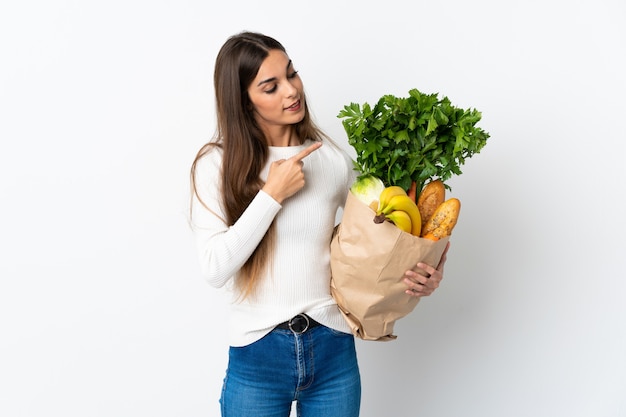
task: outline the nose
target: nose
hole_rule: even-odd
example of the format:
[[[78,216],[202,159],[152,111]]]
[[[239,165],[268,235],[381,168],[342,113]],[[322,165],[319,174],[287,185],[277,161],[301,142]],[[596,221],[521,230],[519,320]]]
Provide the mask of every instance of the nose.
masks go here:
[[[291,80],[287,80],[286,87],[286,96],[289,98],[297,96],[298,92],[298,90],[297,88]]]

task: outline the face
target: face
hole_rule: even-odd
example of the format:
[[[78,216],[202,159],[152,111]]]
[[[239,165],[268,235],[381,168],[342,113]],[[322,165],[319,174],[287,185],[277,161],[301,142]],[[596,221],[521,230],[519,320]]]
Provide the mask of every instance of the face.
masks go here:
[[[278,129],[298,123],[305,117],[305,107],[302,82],[290,59],[282,50],[271,50],[263,62],[255,78],[248,89],[248,94],[253,106],[254,116],[261,129],[270,134]]]

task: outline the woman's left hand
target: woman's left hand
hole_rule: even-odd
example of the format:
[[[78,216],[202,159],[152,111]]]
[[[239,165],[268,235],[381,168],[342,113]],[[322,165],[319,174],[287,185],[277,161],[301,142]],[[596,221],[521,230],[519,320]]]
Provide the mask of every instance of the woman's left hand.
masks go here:
[[[436,268],[423,263],[418,263],[417,267],[423,271],[424,275],[411,270],[406,271],[404,275],[403,280],[407,286],[406,294],[416,297],[430,296],[436,288],[437,289],[443,277],[443,271],[447,256],[447,252],[451,243],[449,241]]]

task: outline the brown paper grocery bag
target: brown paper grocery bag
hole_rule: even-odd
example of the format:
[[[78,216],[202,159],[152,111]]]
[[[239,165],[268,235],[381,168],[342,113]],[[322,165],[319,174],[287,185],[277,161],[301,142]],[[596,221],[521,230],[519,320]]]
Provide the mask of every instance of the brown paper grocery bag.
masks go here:
[[[448,241],[448,237],[435,242],[427,239],[416,237],[402,231],[390,222],[374,223],[375,212],[349,192],[341,223],[331,242],[331,292],[351,328],[354,335],[364,340],[387,341],[397,339],[392,330],[396,321],[410,313],[418,303],[419,299],[405,294],[406,285],[402,280],[405,271],[409,269],[417,270],[416,265],[420,261],[436,267]]]

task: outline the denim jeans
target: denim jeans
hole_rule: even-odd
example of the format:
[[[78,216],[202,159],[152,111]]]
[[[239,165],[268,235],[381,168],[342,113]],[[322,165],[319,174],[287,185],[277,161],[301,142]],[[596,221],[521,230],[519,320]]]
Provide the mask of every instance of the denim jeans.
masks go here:
[[[296,408],[299,417],[358,417],[361,397],[361,384],[353,336],[319,325],[301,334],[296,334],[289,330],[275,329],[260,340],[244,347],[230,347],[229,352],[229,361],[220,401],[222,417],[287,417],[290,413],[292,402],[297,401]]]

